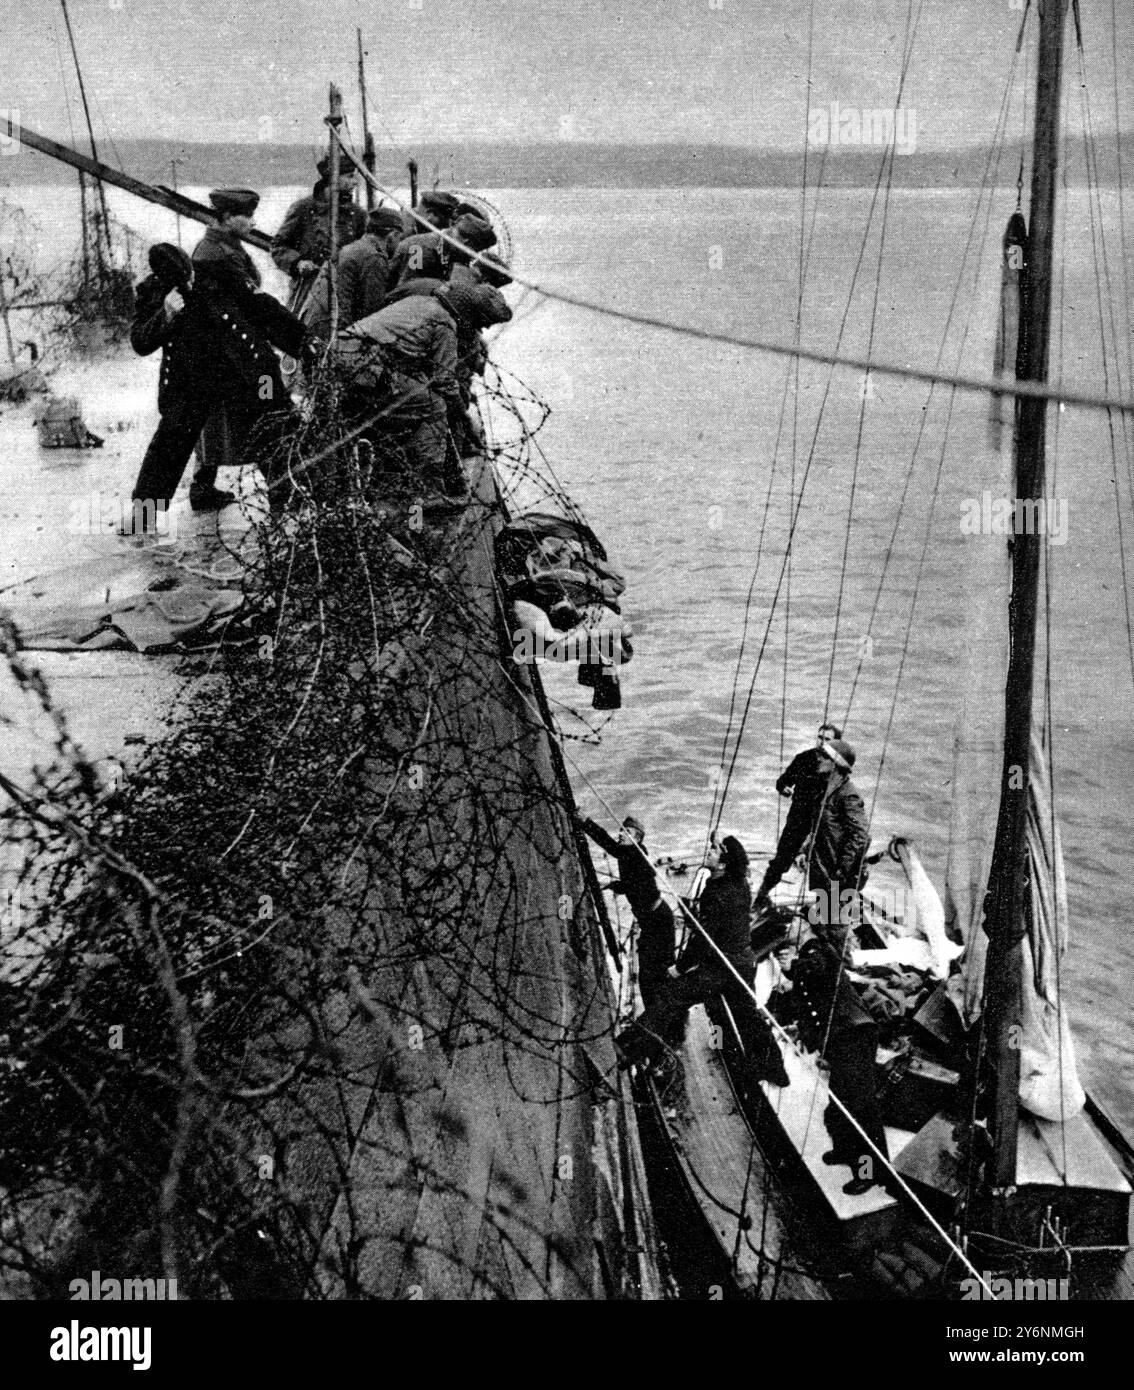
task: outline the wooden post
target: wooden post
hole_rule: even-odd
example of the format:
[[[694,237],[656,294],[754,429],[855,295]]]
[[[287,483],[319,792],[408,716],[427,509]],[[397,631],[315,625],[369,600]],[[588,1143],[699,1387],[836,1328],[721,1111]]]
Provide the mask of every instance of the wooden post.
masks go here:
[[[170,161],[171,165],[171,182],[172,188],[175,194],[177,193],[177,168],[178,160],[175,158]],[[176,217],[176,231],[178,248],[182,247],[181,217],[179,213],[175,215]]]
[[[407,168],[409,173],[410,183],[410,204],[411,208],[416,208],[418,203],[418,166],[416,160],[412,158],[407,161]]]
[[[374,175],[376,162],[374,139],[369,128],[362,31],[358,27],[357,32],[358,56],[358,76],[361,100],[363,135],[363,163],[370,174]],[[366,187],[366,203],[368,211],[374,210],[375,198],[373,187],[367,182]]]
[[[75,67],[91,150],[92,158],[98,163],[99,157],[86,92],[66,2],[66,0],[60,0],[71,50]],[[101,180],[96,178],[97,189],[102,215],[103,232],[106,246],[106,258],[104,262],[102,246],[98,235],[96,214],[96,247],[101,281],[104,277],[107,264],[110,258],[110,225],[105,190]]]
[[[2,316],[7,349],[10,360],[14,367],[16,361],[16,356],[9,318],[9,304],[2,263],[0,263],[0,318]]]
[[[16,126],[9,114],[0,118],[0,132],[19,139],[23,145],[68,165],[81,173],[122,189],[135,196],[208,226],[217,224],[216,211],[161,186],[151,185],[84,155],[47,137],[41,136],[24,125]],[[243,241],[264,251],[270,251],[273,239],[267,233],[254,229],[240,235]]]
[[[87,191],[86,176],[80,171],[79,176],[81,230],[82,284],[82,298],[84,306],[90,302],[90,258]]]
[[[329,112],[326,121],[330,128],[329,171],[331,197],[330,210],[330,246],[328,264],[330,304],[330,343],[334,342],[337,332],[339,312],[337,292],[338,226],[338,185],[341,163],[337,132],[342,123],[342,100],[340,90],[332,82],[329,89]]]

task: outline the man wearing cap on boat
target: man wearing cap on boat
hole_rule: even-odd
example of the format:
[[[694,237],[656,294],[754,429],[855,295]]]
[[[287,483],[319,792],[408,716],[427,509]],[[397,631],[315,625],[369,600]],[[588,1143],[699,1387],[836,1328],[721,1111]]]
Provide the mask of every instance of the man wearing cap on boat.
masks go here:
[[[644,826],[634,816],[624,818],[617,840],[591,818],[582,822],[583,830],[618,864],[619,878],[606,886],[614,893],[625,895],[637,928],[636,953],[639,989],[646,1009],[654,1002],[674,962],[675,946],[675,923],[672,909],[661,897],[655,871],[646,848]]]
[[[489,223],[477,216],[466,214],[454,223],[450,233],[467,251],[451,248],[453,263],[449,279],[449,298],[458,317],[458,379],[466,407],[470,404],[472,377],[482,371],[487,357],[482,331],[492,326],[511,321],[512,311],[499,290],[512,280],[499,257],[492,257],[493,265],[486,264],[497,238]]]
[[[249,228],[259,197],[253,190],[241,188],[214,189],[208,196],[219,217],[188,259],[180,249],[166,245],[152,247],[149,260],[154,273],[140,288],[131,342],[142,355],[164,348],[158,399],[161,420],[146,453],[133,492],[133,499],[168,506],[199,436],[209,431],[201,465],[189,494],[194,510],[213,510],[235,499],[215,487],[216,467],[239,461],[253,428],[270,417],[283,422],[291,410],[272,345],[295,355],[302,350],[307,336],[301,323],[271,296],[258,291],[259,274],[239,239]]]
[[[456,373],[457,346],[456,319],[447,298],[443,277],[446,267],[440,247],[424,247],[417,270],[407,265],[401,284],[388,297],[382,309],[354,323],[336,339],[335,353],[346,391],[345,407],[370,431],[393,437],[403,448],[408,466],[418,485],[456,497],[466,496],[467,488],[450,445],[450,432],[463,413]]]
[[[860,1196],[884,1180],[888,1152],[877,1087],[878,1026],[845,973],[843,957],[850,932],[841,927],[812,936],[805,924],[798,954],[785,973],[790,985],[774,992],[767,1007],[782,1025],[797,1024],[801,1043],[810,1051],[819,1052],[828,1068],[828,1087],[854,1119],[854,1124],[833,1101],[825,1108],[824,1119],[833,1145],[821,1158],[827,1166],[850,1168],[851,1175],[842,1190],[850,1196]]]
[[[321,267],[330,258],[332,205],[329,183],[329,159],[325,156],[316,164],[320,175],[311,194],[292,204],[272,241],[271,254],[275,265],[290,277],[292,284],[287,307],[297,313],[301,310]],[[339,178],[336,239],[339,251],[362,235],[367,225],[367,213],[354,202],[355,178],[352,173],[342,173]]]
[[[340,330],[379,309],[392,285],[390,278],[391,257],[402,238],[402,214],[395,209],[378,207],[368,215],[366,233],[342,249],[336,265],[336,288],[338,300],[338,326]],[[331,318],[330,261],[321,267],[299,317],[313,334],[324,339],[329,338]]]
[[[767,904],[769,894],[800,853],[809,834],[811,838],[807,861],[807,887],[827,901],[828,913],[819,919],[835,926],[842,920],[858,920],[858,891],[864,879],[864,860],[870,842],[869,824],[862,798],[850,778],[856,756],[852,747],[841,738],[825,738],[815,751],[814,766],[819,791],[806,793],[809,816],[789,817],[754,900],[759,910]],[[847,892],[849,908],[844,917],[839,908]]]
[[[433,227],[439,230],[447,230],[458,214],[458,209],[462,206],[459,199],[451,193],[441,190],[428,190],[420,196],[415,211]],[[404,235],[408,237],[429,230],[408,211],[403,214]]]
[[[750,1081],[766,1079],[783,1088],[790,1082],[772,1030],[753,999],[756,965],[751,945],[749,858],[742,844],[732,835],[717,841],[715,832],[705,862],[710,874],[695,907],[701,930],[693,930],[673,976],[660,982],[648,1007],[615,1041],[625,1065],[651,1062],[679,1041],[687,1011],[697,1002],[716,1008],[717,998],[723,997],[736,1024],[744,1050]]]

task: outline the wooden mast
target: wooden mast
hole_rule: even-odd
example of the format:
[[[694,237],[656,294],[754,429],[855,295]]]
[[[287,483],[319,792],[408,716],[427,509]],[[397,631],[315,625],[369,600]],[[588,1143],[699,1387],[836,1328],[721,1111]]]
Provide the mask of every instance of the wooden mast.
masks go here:
[[[985,1181],[995,1197],[1006,1198],[1016,1183],[1019,1100],[1022,965],[1029,889],[1026,831],[1040,563],[1043,540],[1034,524],[1014,534],[1012,550],[1012,588],[1009,610],[1010,653],[1006,687],[1004,752],[999,811],[988,891],[985,900],[985,927],[989,940],[984,996],[986,1074],[989,1078],[987,1116],[994,1148]],[[1044,383],[1048,376],[1055,204],[1058,157],[1063,34],[1069,0],[1039,0],[1040,27],[1029,226],[1016,372],[1019,379]],[[1046,399],[1016,397],[1015,444],[1017,516],[1020,502],[1044,498]],[[1024,512],[1025,523],[1034,522],[1039,510],[1035,505]],[[1004,1202],[998,1201],[992,1217],[1003,1213]]]
[[[368,110],[362,32],[360,26],[357,30],[358,62],[358,77],[361,100],[363,135],[363,163],[372,177],[375,173],[376,160],[374,139],[368,125]],[[374,208],[375,198],[373,186],[369,181],[365,185],[367,209],[371,212]]]
[[[60,0],[77,77],[92,156],[96,162],[100,162],[93,127],[91,116],[66,0]],[[110,226],[104,186],[101,180],[96,177],[97,188],[102,215],[103,236],[106,244],[107,261],[110,253]],[[98,235],[96,218],[96,250],[101,278],[105,268],[101,244]],[[84,241],[86,236],[84,207]]]

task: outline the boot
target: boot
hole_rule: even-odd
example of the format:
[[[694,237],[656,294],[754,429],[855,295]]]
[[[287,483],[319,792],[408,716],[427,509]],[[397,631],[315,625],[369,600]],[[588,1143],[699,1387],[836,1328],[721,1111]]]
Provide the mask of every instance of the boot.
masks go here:
[[[236,495],[230,491],[219,489],[212,485],[199,485],[195,479],[190,487],[189,496],[190,506],[194,512],[217,511],[236,502]]]

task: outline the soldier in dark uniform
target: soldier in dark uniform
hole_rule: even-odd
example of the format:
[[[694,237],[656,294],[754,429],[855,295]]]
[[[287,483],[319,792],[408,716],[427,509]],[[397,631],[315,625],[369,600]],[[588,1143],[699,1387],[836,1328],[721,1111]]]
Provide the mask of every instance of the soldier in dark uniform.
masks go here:
[[[428,266],[432,275],[442,280],[448,280],[451,267],[451,250],[447,242],[435,232],[419,232],[402,238],[391,260],[388,280],[390,293],[407,281],[422,276]]]
[[[393,285],[390,280],[391,257],[402,238],[402,216],[396,209],[378,208],[369,214],[366,233],[342,249],[336,265],[336,284],[339,311],[338,328],[342,329],[378,310]],[[328,260],[319,271],[300,316],[304,323],[315,336],[325,339],[330,336],[330,264]]]
[[[658,1056],[667,1040],[674,1038],[690,1006],[723,997],[737,1024],[751,1079],[767,1078],[780,1087],[790,1083],[771,1028],[761,1014],[750,992],[755,982],[756,961],[750,944],[751,928],[747,854],[738,840],[728,835],[719,845],[714,841],[706,860],[711,876],[696,905],[698,920],[721,954],[709,947],[700,932],[693,933],[677,967],[678,977],[665,979],[655,993],[654,1001],[617,1041],[625,1062],[648,1062]]]
[[[212,415],[221,409],[240,453],[254,425],[290,408],[272,345],[299,355],[307,336],[301,323],[273,298],[254,288],[259,276],[239,240],[238,231],[254,210],[259,197],[248,189],[215,190],[209,197],[222,216],[219,226],[208,229],[191,262],[177,247],[155,246],[149,254],[153,274],[140,284],[130,342],[141,356],[163,349],[158,401],[161,420],[142,463],[133,492],[134,500],[153,500],[168,505],[201,432]]]
[[[335,354],[345,384],[344,408],[372,433],[390,436],[401,446],[417,483],[458,498],[468,491],[450,446],[450,431],[461,426],[462,406],[456,375],[456,317],[447,299],[439,254],[431,253],[423,258],[419,271],[407,270],[401,285],[388,296],[382,309],[352,324],[336,341]]]
[[[310,196],[297,200],[289,209],[272,242],[271,255],[276,266],[290,277],[292,284],[287,307],[297,314],[301,311],[319,270],[329,257],[331,246],[331,191],[328,184],[329,162],[325,157],[317,163],[320,175]],[[337,229],[337,251],[356,240],[366,231],[367,214],[354,201],[355,180],[353,174],[341,174],[338,188]]]
[[[446,230],[458,214],[458,209],[461,205],[459,199],[452,194],[441,190],[428,190],[420,196],[416,210],[418,214],[437,230]],[[407,237],[428,230],[407,211],[403,215],[404,233]]]
[[[885,1158],[888,1154],[876,1083],[877,1026],[841,966],[848,933],[839,929],[805,941],[786,973],[791,987],[773,994],[768,1008],[782,1024],[797,1023],[801,1042],[810,1051],[818,1051],[830,1067],[829,1086]],[[833,1103],[827,1106],[824,1117],[833,1146],[823,1157],[824,1164],[851,1168],[851,1177],[842,1190],[849,1195],[861,1195],[883,1179],[885,1171],[880,1160],[843,1112]]]
[[[472,384],[474,376],[483,374],[487,359],[487,349],[483,335],[484,329],[511,321],[512,311],[500,291],[512,280],[502,262],[497,258],[493,267],[481,259],[473,263],[472,252],[484,258],[497,239],[489,224],[479,217],[467,215],[457,219],[451,234],[460,240],[468,251],[451,248],[452,262],[448,283],[448,296],[457,317],[458,362],[457,376],[466,413],[464,430],[455,440],[463,458],[483,446],[483,433],[469,412],[473,402]]]
[[[855,751],[842,739],[825,740],[815,752],[815,776],[809,786],[800,785],[796,795],[804,792],[806,815],[790,816],[757,893],[756,904],[759,909],[767,902],[769,893],[792,864],[810,833],[811,841],[808,856],[808,889],[825,894],[836,908],[844,890],[856,895],[865,879],[864,862],[870,839],[869,824],[863,801],[849,776],[855,761]],[[848,916],[858,917],[857,902]],[[840,920],[837,912],[832,925]]]
[[[644,828],[634,817],[627,817],[617,840],[590,818],[582,823],[586,833],[618,863],[619,879],[609,886],[613,892],[625,895],[632,911],[637,928],[638,982],[644,1006],[649,1009],[674,962],[675,946],[675,925],[672,909],[663,900],[658,889],[656,872],[650,862],[644,839]]]

